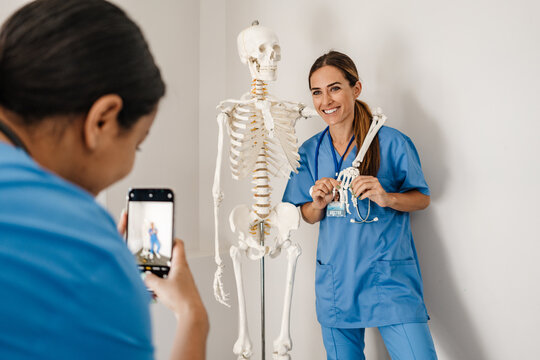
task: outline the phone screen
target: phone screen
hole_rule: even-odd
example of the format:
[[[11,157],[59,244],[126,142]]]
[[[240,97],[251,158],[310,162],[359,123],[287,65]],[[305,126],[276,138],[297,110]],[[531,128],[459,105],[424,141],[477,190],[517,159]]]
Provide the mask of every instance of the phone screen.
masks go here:
[[[161,277],[166,277],[170,268],[170,262],[172,254],[173,238],[174,200],[173,192],[169,189],[130,189],[128,196],[128,213],[127,236],[127,246],[136,258],[137,263],[141,271],[150,271]]]

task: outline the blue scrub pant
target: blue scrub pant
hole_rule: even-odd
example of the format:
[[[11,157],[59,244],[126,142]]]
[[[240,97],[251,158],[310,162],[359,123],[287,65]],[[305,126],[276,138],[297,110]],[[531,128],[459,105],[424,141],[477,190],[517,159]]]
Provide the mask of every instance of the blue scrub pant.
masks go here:
[[[158,253],[159,253],[161,245],[157,237],[152,236],[151,239],[151,252],[155,254]],[[154,247],[157,247],[157,251],[154,250]]]
[[[392,360],[436,360],[437,357],[429,328],[427,323],[407,323],[381,327],[378,328]],[[322,327],[323,340],[327,355],[327,360],[365,360],[364,349],[365,345],[364,340],[365,328],[351,329],[343,329]]]

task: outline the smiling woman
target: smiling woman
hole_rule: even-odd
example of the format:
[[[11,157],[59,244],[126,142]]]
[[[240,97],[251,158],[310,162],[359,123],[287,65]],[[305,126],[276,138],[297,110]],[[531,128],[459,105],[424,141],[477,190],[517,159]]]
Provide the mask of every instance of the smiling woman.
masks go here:
[[[0,313],[0,359],[93,359],[113,356],[122,359],[153,359],[148,292],[140,278],[134,259],[124,243],[111,216],[95,202],[93,195],[127,175],[132,169],[136,150],[150,130],[166,88],[140,29],[120,8],[104,0],[40,0],[31,2],[14,13],[4,24],[0,32],[0,262],[5,268],[0,274],[2,301]],[[173,351],[174,358],[203,359],[208,325],[207,316],[185,260],[183,245],[179,240],[174,251],[170,275],[166,280],[150,275],[146,278],[147,285],[180,319]]]
[[[315,108],[328,127],[308,140],[299,148],[300,166],[297,173],[292,173],[282,200],[299,206],[304,220],[310,224],[320,222],[315,279],[317,317],[320,323],[328,359],[364,359],[364,328],[378,327],[392,359],[421,359],[432,360],[437,358],[427,322],[429,318],[423,300],[423,289],[419,266],[410,226],[409,212],[426,208],[429,203],[429,189],[422,172],[418,155],[411,140],[396,129],[382,126],[370,146],[360,166],[354,170],[361,174],[351,182],[351,189],[355,195],[353,205],[362,211],[357,212],[360,219],[345,209],[348,199],[336,202],[336,189],[343,185],[336,179],[341,170],[355,167],[351,153],[358,152],[366,138],[374,117],[367,105],[357,99],[362,89],[354,63],[347,55],[333,51],[316,59],[309,75],[309,83]],[[360,213],[371,214],[371,220],[361,218]]]

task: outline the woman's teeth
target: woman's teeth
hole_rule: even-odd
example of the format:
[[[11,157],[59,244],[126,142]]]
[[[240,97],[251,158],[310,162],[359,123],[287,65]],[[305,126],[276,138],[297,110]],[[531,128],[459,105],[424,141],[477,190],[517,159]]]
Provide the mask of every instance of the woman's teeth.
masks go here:
[[[337,108],[333,108],[335,109],[325,110],[322,111],[326,114],[330,114],[335,112],[336,110],[337,112]]]

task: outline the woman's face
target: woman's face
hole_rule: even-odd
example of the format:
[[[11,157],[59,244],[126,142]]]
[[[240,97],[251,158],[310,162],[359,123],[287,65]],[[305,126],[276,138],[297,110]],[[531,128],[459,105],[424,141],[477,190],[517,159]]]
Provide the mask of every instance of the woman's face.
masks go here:
[[[324,121],[330,126],[349,122],[352,124],[354,117],[354,108],[355,100],[359,95],[361,91],[361,85],[358,81],[352,88],[349,84],[341,70],[333,66],[326,65],[320,68],[311,74],[310,84],[313,102],[315,108]]]

